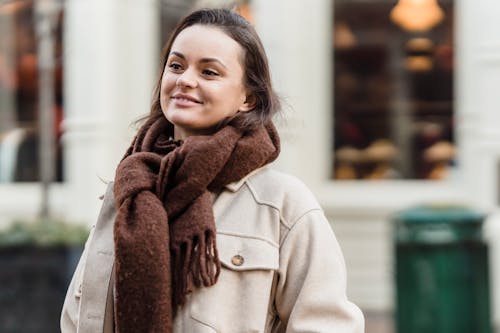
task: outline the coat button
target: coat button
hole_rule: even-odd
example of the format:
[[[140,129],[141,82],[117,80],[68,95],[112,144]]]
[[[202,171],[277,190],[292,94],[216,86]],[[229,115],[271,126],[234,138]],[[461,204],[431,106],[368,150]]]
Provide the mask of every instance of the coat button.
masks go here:
[[[244,258],[240,255],[234,255],[231,260],[232,264],[236,266],[241,266],[244,262]]]

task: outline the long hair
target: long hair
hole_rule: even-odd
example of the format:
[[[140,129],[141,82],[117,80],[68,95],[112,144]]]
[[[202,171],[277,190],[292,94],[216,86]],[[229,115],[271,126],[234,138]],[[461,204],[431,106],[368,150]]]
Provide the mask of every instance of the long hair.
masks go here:
[[[224,119],[219,126],[223,126],[229,122],[243,130],[251,130],[261,125],[265,125],[272,121],[272,116],[280,110],[280,100],[272,86],[267,56],[261,41],[255,29],[240,15],[230,9],[202,9],[192,12],[180,21],[171,34],[163,49],[159,74],[153,93],[153,99],[149,115],[141,119],[148,123],[154,121],[163,115],[160,103],[160,94],[162,77],[173,42],[182,30],[197,24],[211,26],[219,28],[242,47],[244,51],[243,67],[244,71],[244,84],[254,107],[251,111],[237,113],[229,119]],[[173,124],[169,125],[169,135],[173,137]]]

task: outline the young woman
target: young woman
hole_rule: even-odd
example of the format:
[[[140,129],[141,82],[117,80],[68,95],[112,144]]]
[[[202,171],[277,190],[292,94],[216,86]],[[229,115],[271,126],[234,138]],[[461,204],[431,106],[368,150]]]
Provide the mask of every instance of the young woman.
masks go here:
[[[360,333],[364,331],[363,314],[346,298],[346,276],[343,256],[329,224],[315,198],[299,180],[267,167],[279,154],[279,137],[270,119],[279,107],[279,101],[272,88],[266,55],[255,30],[239,15],[228,10],[211,9],[193,12],[180,22],[166,45],[161,76],[158,82],[151,112],[117,168],[115,181],[109,185],[98,221],[92,231],[68,291],[61,319],[62,332],[200,332],[315,332]]]

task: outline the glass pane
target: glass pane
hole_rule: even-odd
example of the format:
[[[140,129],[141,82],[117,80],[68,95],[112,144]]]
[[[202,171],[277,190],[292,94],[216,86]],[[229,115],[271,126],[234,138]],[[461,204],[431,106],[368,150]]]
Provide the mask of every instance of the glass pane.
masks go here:
[[[161,40],[161,48],[166,43],[170,34],[175,27],[179,20],[187,14],[192,6],[194,1],[192,0],[161,0],[161,18],[160,22],[161,26],[161,32],[160,36]]]
[[[25,0],[3,2],[0,6],[0,183],[11,182],[31,182],[40,180],[39,155],[39,149],[40,135],[38,109],[39,95],[38,40],[35,22],[35,1]],[[62,13],[55,18],[56,24],[53,32],[55,61],[54,80],[54,102],[53,109],[55,120],[52,130],[55,137],[55,177],[57,181],[62,181],[62,152],[60,139],[62,134],[61,124],[63,112],[62,81]]]
[[[419,0],[401,0],[397,1],[381,0],[335,0],[333,36],[334,44],[334,155],[332,178],[353,180],[370,179],[448,179],[455,165],[455,145],[453,123],[453,1]]]
[[[232,8],[249,21],[252,22],[251,11],[250,7],[251,1],[249,0],[191,0],[161,0],[161,34],[162,46],[166,43],[170,34],[180,20],[192,10],[200,8],[223,7]]]

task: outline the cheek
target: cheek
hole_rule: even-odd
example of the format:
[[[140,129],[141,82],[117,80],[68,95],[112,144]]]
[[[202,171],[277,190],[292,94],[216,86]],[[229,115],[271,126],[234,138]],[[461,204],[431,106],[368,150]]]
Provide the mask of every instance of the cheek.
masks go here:
[[[177,75],[173,73],[167,68],[168,69],[165,69],[162,75],[161,84],[162,88],[166,88],[170,87],[170,88],[174,85],[175,85],[177,79]]]
[[[167,76],[163,76],[162,78],[160,88],[161,86],[161,92],[163,92],[168,89],[171,85],[170,81],[172,80]]]
[[[237,109],[245,102],[246,98],[246,91],[242,85],[238,84],[232,87],[232,95],[234,96],[232,100],[232,103],[236,108]]]
[[[168,76],[168,75],[163,77],[161,82],[160,85],[160,97],[162,100],[168,96],[175,85],[175,80]]]
[[[160,85],[160,106],[163,111],[166,111],[170,98],[169,99],[170,91],[169,86],[170,86],[169,82],[163,78]]]

